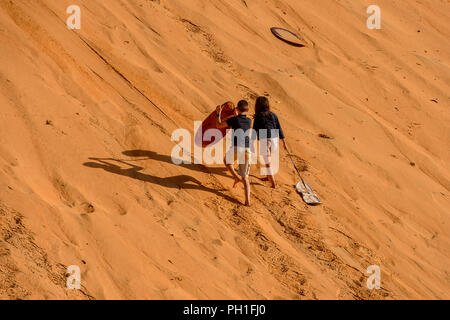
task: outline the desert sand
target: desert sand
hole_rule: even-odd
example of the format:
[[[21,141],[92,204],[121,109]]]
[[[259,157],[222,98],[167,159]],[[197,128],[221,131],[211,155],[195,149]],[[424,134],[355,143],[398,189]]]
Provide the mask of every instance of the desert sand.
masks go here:
[[[228,0],[76,0],[0,0],[0,299],[450,299],[450,3],[446,0],[377,0],[381,10],[381,30],[369,30],[366,25],[368,1]],[[219,103],[247,98],[252,106],[257,95],[267,95],[284,128],[289,145],[305,177],[323,201],[323,206],[307,207],[293,188],[298,178],[285,152],[281,150],[280,188],[272,191],[259,177],[256,165],[251,169],[253,207],[243,207],[243,190],[230,188],[233,181],[222,166],[173,165],[171,133],[179,127],[193,132],[193,122],[204,119]],[[302,48],[287,45],[269,33],[273,26],[295,31],[307,45]],[[82,269],[81,290],[66,289],[66,267],[77,264]],[[66,7],[74,3],[81,7],[81,30],[68,30]],[[366,268],[377,264],[381,270],[381,290],[368,290]]]

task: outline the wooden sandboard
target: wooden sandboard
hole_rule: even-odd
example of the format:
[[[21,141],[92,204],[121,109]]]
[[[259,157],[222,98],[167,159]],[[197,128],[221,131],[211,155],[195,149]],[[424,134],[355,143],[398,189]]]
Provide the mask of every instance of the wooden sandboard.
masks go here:
[[[274,27],[272,29],[271,27],[271,32],[279,39],[291,45],[299,47],[305,47],[305,45],[302,40],[297,35],[290,31],[282,28],[278,28]]]

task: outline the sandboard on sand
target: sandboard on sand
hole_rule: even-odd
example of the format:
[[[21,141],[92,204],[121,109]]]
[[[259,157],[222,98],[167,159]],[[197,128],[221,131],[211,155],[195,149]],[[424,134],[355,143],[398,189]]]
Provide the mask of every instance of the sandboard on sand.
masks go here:
[[[278,28],[274,27],[272,29],[271,27],[271,32],[279,39],[291,45],[299,47],[304,47],[305,45],[303,42],[297,35],[290,31],[282,28]]]
[[[297,173],[300,178],[301,181],[297,183],[296,188],[297,192],[302,196],[302,198],[306,204],[313,206],[322,204],[322,202],[310,185],[306,182],[304,180],[293,159],[291,154],[288,151],[288,154]]]
[[[318,205],[322,204],[322,202],[318,196],[317,196],[312,188],[307,182],[301,181],[296,185],[297,192],[302,196],[302,197],[305,203],[309,205]]]
[[[222,134],[222,138],[226,136],[226,131],[230,127],[222,128],[218,129],[216,125],[216,109],[202,122],[202,124],[195,134],[195,144],[204,148],[218,143],[222,139],[216,139],[213,137],[212,141],[205,141],[204,136],[205,132],[210,129],[215,129],[219,130]],[[222,105],[222,109],[221,118],[222,120],[227,119],[235,114],[235,108],[233,102],[227,102]]]

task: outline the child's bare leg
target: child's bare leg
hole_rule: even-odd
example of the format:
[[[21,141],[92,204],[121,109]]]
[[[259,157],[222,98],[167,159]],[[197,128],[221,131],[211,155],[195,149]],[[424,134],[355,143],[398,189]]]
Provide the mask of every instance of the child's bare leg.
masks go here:
[[[272,188],[275,188],[273,189],[277,188],[277,184],[275,180],[275,177],[272,175],[268,177],[268,178],[272,185]]]
[[[234,168],[233,164],[228,164],[226,163],[226,159],[224,159],[224,161],[226,165],[226,167],[233,177],[235,181],[233,187],[234,188],[235,186],[241,182],[241,178],[239,176],[236,172]]]
[[[269,182],[271,183],[271,187],[274,188],[278,187],[277,186],[274,175],[269,174],[267,177]],[[266,167],[268,170],[267,172],[271,173],[272,172],[271,168],[271,164],[267,164]]]
[[[264,181],[269,181],[271,184],[272,189],[277,187],[274,175],[273,175],[271,167],[271,156],[270,154],[265,157],[264,158],[264,167],[266,168],[265,172],[267,176],[261,180]]]
[[[251,206],[250,199],[250,185],[249,178],[247,177],[243,179],[245,192],[245,205],[249,207]]]

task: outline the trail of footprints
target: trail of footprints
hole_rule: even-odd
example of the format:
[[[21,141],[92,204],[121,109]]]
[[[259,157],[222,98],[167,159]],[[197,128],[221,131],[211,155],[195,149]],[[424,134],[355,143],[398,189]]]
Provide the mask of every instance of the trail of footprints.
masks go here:
[[[22,214],[0,203],[0,299],[25,299],[33,293],[21,283],[23,282],[17,280],[18,274],[25,272],[34,275],[44,275],[48,278],[44,280],[63,290],[66,285],[66,267],[59,263],[55,263],[51,261],[43,249],[36,244],[33,234],[23,223],[24,218]],[[65,292],[67,297],[73,299],[91,299],[92,297],[82,291]],[[30,287],[36,288],[37,283],[31,283]],[[31,277],[31,282],[35,281],[39,278]]]
[[[236,77],[240,77],[241,75],[238,69],[234,66],[233,62],[226,54],[221,48],[218,44],[213,34],[209,33],[203,28],[197,25],[189,20],[182,18],[177,18],[185,27],[190,36],[195,42],[202,52],[205,52],[214,62],[219,64],[234,75]]]
[[[281,188],[276,191],[284,193],[280,201],[268,203],[265,199],[270,197],[261,190],[255,192],[254,197],[258,210],[231,203],[219,197],[212,196],[205,201],[204,205],[217,213],[218,218],[249,241],[257,245],[258,255],[264,262],[269,272],[286,288],[293,293],[292,299],[316,299],[315,290],[307,281],[307,276],[299,265],[287,254],[283,252],[276,242],[266,236],[263,230],[253,216],[263,215],[265,219],[276,222],[281,228],[284,237],[308,255],[315,264],[323,267],[323,272],[331,273],[338,282],[342,284],[342,289],[338,298],[373,299],[383,299],[389,296],[390,292],[386,289],[370,291],[366,288],[365,282],[367,278],[363,271],[347,264],[328,248],[324,241],[324,236],[308,208],[300,199],[294,200],[297,195],[291,191],[290,186]],[[339,245],[343,248],[363,266],[368,266],[380,260],[373,252],[350,237],[343,227],[337,220],[331,208],[324,206],[323,210],[331,217],[328,222],[328,228],[339,236]],[[54,183],[61,195],[61,201],[71,208],[79,206],[82,210],[81,214],[92,213],[94,209],[80,194],[57,178]],[[206,183],[219,189],[224,187],[218,179],[205,167],[205,171],[208,175]],[[4,250],[0,244],[0,260]],[[234,196],[231,192],[227,192],[230,196]]]
[[[274,277],[294,294],[293,298],[306,299],[316,299],[315,290],[309,283],[301,265],[296,264],[294,260],[282,251],[275,241],[268,238],[253,216],[258,215],[263,215],[268,219],[273,219],[282,228],[284,237],[308,255],[315,264],[321,266],[322,271],[330,274],[342,286],[337,298],[372,299],[385,299],[392,295],[386,288],[370,291],[366,286],[367,276],[364,269],[375,262],[379,263],[380,259],[369,249],[360,244],[343,232],[344,228],[336,221],[328,221],[329,228],[336,231],[339,237],[339,245],[356,259],[359,263],[361,270],[346,263],[334,253],[324,242],[324,235],[313,218],[307,206],[300,201],[293,200],[289,190],[280,190],[285,193],[285,197],[279,202],[266,203],[256,191],[254,198],[261,206],[266,208],[263,213],[237,205],[231,205],[221,199],[209,202],[208,206],[215,208],[219,219],[223,221],[230,227],[252,242],[257,244],[258,250],[257,254],[265,263],[268,270]],[[328,214],[333,214],[332,208],[324,207]]]

